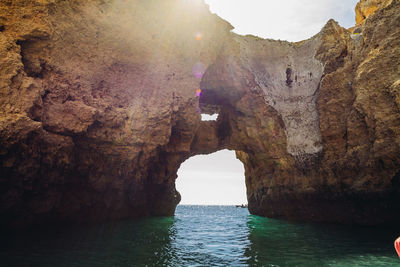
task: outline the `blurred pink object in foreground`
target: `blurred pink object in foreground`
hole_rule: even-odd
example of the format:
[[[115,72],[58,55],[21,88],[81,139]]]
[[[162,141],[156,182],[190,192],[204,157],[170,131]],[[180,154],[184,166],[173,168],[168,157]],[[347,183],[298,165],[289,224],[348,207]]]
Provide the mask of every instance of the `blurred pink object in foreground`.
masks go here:
[[[394,245],[394,246],[399,257],[400,257],[400,237],[399,237],[395,240]]]

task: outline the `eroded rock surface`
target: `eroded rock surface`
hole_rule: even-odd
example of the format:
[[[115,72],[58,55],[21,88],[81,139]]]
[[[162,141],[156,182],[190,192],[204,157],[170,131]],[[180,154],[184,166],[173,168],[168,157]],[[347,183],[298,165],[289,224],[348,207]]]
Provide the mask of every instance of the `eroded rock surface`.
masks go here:
[[[356,19],[356,24],[358,25],[364,22],[366,18],[372,14],[374,14],[377,9],[385,7],[389,5],[392,1],[393,0],[360,0],[357,4],[356,9],[355,7]]]
[[[180,198],[175,186],[176,173],[181,163],[192,155],[211,153],[225,148],[235,150],[238,158],[245,164],[247,192],[250,212],[258,215],[298,220],[369,224],[400,222],[400,145],[400,95],[400,1],[387,1],[368,13],[365,8],[370,1],[360,1],[356,11],[365,17],[355,32],[350,32],[331,20],[316,36],[298,43],[266,40],[251,36],[239,36],[231,33],[231,25],[212,14],[201,1],[96,1],[21,0],[0,2],[0,222],[5,225],[25,225],[49,222],[75,222],[107,220],[156,215],[172,215]],[[218,121],[201,121],[200,113],[219,113]],[[195,93],[200,87],[203,92],[199,98]]]

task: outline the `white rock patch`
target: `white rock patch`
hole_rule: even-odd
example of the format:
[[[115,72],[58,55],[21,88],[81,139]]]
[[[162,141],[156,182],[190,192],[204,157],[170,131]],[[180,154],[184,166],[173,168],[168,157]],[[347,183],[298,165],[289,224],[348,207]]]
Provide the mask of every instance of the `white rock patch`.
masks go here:
[[[280,113],[285,124],[287,140],[287,150],[291,155],[298,156],[306,154],[314,154],[320,152],[322,148],[321,135],[319,125],[319,118],[316,103],[318,89],[324,68],[321,62],[314,57],[321,42],[318,37],[313,38],[298,44],[280,41],[264,40],[249,36],[243,37],[235,39],[239,42],[241,49],[241,59],[243,63],[255,76],[256,82],[263,92],[266,103],[271,106]]]

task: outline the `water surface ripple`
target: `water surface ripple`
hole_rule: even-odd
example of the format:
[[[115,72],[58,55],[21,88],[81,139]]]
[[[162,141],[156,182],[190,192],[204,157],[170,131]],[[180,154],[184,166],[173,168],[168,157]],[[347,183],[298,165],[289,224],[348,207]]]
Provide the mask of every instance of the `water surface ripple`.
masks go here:
[[[400,261],[397,257],[393,248],[393,241],[400,233],[399,229],[293,223],[250,215],[246,209],[229,206],[181,206],[177,208],[175,217],[154,218],[90,226],[80,226],[64,228],[47,228],[32,232],[2,233],[0,248],[1,266],[77,266],[230,266],[375,266],[400,266]]]

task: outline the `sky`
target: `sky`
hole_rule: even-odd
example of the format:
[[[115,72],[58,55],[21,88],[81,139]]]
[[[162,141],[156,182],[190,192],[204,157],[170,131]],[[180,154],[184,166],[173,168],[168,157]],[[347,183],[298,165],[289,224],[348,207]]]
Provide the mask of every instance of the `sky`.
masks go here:
[[[199,155],[190,158],[183,163],[178,171],[178,177],[176,181],[176,188],[181,194],[182,199],[180,204],[217,205],[231,205],[247,203],[245,182],[244,175],[244,166],[236,157],[234,151],[222,150],[208,155]]]
[[[307,39],[318,33],[328,20],[332,18],[339,22],[340,26],[348,28],[354,26],[355,22],[355,14],[354,10],[358,0],[257,0],[204,0],[210,7],[211,12],[216,14],[231,23],[234,28],[233,32],[244,35],[250,34],[265,38],[277,39],[291,41],[299,41]]]
[[[343,27],[349,28],[355,25],[355,14],[354,9],[358,0],[257,0],[205,0],[211,11],[232,24],[235,28],[233,32],[244,35],[250,34],[265,38],[285,40],[294,42],[308,39],[319,32],[329,19],[333,18]],[[183,163],[178,171],[178,177],[176,181],[176,186],[182,197],[181,204],[222,205],[231,205],[247,203],[243,164],[236,158],[234,151],[224,150],[212,154],[195,156],[190,158]],[[203,116],[203,120],[215,119],[217,117]]]

